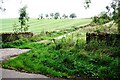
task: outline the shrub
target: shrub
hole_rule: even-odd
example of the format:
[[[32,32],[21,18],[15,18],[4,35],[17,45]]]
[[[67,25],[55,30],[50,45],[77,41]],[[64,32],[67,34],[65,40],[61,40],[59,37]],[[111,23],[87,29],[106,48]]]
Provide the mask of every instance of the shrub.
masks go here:
[[[110,17],[105,13],[104,13],[99,16],[95,16],[92,18],[92,22],[100,25],[107,23],[111,21]]]
[[[24,39],[15,40],[17,41],[3,43],[2,46],[3,48],[7,48],[16,47],[20,46],[29,42],[27,38],[22,38]]]

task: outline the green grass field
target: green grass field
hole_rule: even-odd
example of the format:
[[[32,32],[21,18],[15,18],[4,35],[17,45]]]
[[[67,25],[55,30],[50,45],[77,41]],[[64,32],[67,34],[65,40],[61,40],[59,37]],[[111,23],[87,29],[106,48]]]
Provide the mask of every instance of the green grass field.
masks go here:
[[[37,32],[46,31],[50,31],[60,29],[64,29],[74,27],[72,26],[78,27],[82,25],[83,25],[87,24],[91,22],[91,19],[57,19],[59,20],[51,19],[43,19],[39,20],[35,19],[30,19],[29,22],[30,28],[29,26],[29,31],[32,32]],[[0,19],[0,22],[2,22],[2,24],[0,24],[1,27],[2,25],[2,28],[0,28],[0,33],[3,32],[13,32],[13,24],[19,24],[18,19],[17,18],[13,18],[11,19]]]
[[[34,19],[30,19],[29,26],[30,24],[30,31],[33,32],[42,32],[30,38],[22,38],[18,40],[10,42],[6,42],[2,44],[3,49],[4,48],[16,48],[31,49],[30,51],[20,55],[17,57],[8,61],[2,63],[2,67],[7,69],[11,69],[24,72],[41,74],[45,75],[49,77],[68,78],[73,78],[75,79],[79,77],[88,78],[92,77],[93,78],[112,78],[119,78],[120,72],[118,71],[119,65],[118,65],[120,61],[119,57],[120,48],[119,43],[111,45],[111,46],[107,44],[103,41],[99,42],[95,41],[91,41],[90,43],[86,44],[86,32],[88,31],[92,32],[97,31],[105,31],[105,29],[109,29],[109,26],[96,26],[82,27],[74,31],[72,28],[71,27],[75,26],[76,28],[89,23],[92,21],[89,19],[60,19],[56,20],[52,19],[44,19],[40,20]],[[2,22],[2,26],[1,32],[12,32],[12,26],[15,22],[18,23],[18,19],[3,19]],[[50,35],[40,31],[48,31],[55,30],[58,29],[64,29],[62,30],[50,32]],[[65,37],[61,39],[53,39],[55,38],[68,33],[71,33]],[[40,43],[39,41],[42,40],[49,40],[48,42]],[[64,30],[67,28],[71,28],[71,29]],[[112,27],[111,30],[113,30]]]

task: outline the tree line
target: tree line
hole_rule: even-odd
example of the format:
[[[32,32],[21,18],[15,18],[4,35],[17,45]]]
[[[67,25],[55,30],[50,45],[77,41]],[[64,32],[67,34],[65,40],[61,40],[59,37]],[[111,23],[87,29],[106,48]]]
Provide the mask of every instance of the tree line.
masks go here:
[[[59,19],[64,18],[62,19],[72,18],[72,19],[77,17],[78,16],[74,13],[69,14],[71,15],[63,14],[61,16],[59,12],[55,12],[57,13],[44,14],[40,14],[38,17],[38,20],[41,19],[47,18],[52,19]]]

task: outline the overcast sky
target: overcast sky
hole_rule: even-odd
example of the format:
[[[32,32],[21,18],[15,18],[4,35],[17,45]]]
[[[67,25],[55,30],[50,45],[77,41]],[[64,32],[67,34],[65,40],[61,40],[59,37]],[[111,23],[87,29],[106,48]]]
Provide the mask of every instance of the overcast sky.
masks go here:
[[[20,8],[21,7],[25,5],[27,5],[28,9],[27,7],[27,11],[29,15],[29,17],[38,17],[38,15],[42,13],[44,14],[51,13],[60,12],[60,14],[63,14],[64,13],[69,15],[71,13],[76,13],[78,17],[83,18],[91,17],[97,15],[101,12],[106,10],[106,8],[105,7],[110,4],[112,0],[92,0],[92,4],[91,4],[89,9],[86,10],[84,7],[84,1],[86,0],[22,0],[22,3],[21,0],[5,0],[5,3],[1,5],[6,8],[6,11],[5,12],[1,12],[0,10],[0,18],[10,18],[19,17],[18,12],[18,11]]]

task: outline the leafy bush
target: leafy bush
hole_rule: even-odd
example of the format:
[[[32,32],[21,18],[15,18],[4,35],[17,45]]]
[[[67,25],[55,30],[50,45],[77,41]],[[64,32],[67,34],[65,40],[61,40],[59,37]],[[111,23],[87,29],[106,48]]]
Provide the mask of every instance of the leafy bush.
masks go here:
[[[20,46],[29,42],[27,38],[22,38],[24,39],[15,40],[17,41],[3,43],[2,46],[3,48],[7,48],[16,47]]]
[[[92,18],[92,22],[100,25],[107,23],[111,21],[110,17],[105,13],[104,13],[99,16],[95,16]]]

